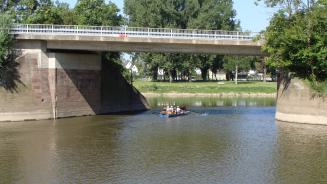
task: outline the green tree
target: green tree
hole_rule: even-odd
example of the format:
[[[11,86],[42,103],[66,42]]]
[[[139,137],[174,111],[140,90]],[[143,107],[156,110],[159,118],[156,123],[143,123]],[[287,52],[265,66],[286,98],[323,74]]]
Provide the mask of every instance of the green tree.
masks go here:
[[[227,0],[223,1],[219,0],[153,0],[124,0],[125,5],[124,12],[128,15],[129,25],[131,26],[150,27],[173,28],[180,28],[185,29],[189,28],[198,29],[216,29],[234,30],[239,28],[239,22],[235,19],[236,13],[234,9],[232,0]],[[166,58],[163,62],[153,61],[163,56],[156,57],[155,54],[150,55],[157,58],[151,59],[147,58],[148,64],[149,66],[153,62],[153,68],[157,68],[160,62],[159,66],[164,68],[170,77],[170,78],[174,78],[174,74],[180,73],[190,75],[191,71],[194,67],[199,67],[203,74],[202,76],[205,81],[207,78],[208,70],[213,66],[212,64],[214,56],[202,54],[197,54],[191,57],[185,57],[185,55],[175,54],[170,54],[162,58]]]
[[[14,7],[18,6],[16,5],[21,1],[19,0],[3,0],[0,4],[0,12],[3,12],[14,11]]]
[[[12,51],[13,39],[11,35],[9,33],[9,29],[12,23],[11,18],[8,14],[4,13],[0,13],[0,68],[4,67],[9,60],[9,59],[12,55]]]
[[[286,12],[289,15],[287,16],[292,16],[294,12],[295,13],[301,11],[304,9],[308,9],[315,5],[317,2],[317,0],[256,0],[255,3],[258,4],[259,2],[263,2],[269,7],[276,7],[276,6],[280,7],[282,11]]]
[[[19,74],[17,69],[18,63],[14,62],[14,56],[13,41],[13,37],[8,33],[9,29],[11,26],[12,22],[12,18],[9,14],[5,13],[0,13],[0,87],[4,87],[3,88],[12,92],[15,91],[16,87],[16,82],[19,82]]]
[[[67,25],[77,25],[78,23],[78,16],[75,12],[74,9],[70,9],[68,3],[64,3],[57,1],[55,3],[55,8],[57,12],[57,14],[61,17],[62,21],[62,23],[60,24]]]
[[[219,71],[223,69],[224,57],[221,55],[216,55],[213,59],[212,63],[211,64],[210,68],[212,72],[215,76],[215,78],[218,72]],[[216,79],[217,81],[217,78]]]
[[[327,43],[327,37],[326,33],[327,27],[327,10],[326,1],[319,1],[308,9],[306,9],[297,12],[290,16],[286,16],[283,12],[278,12],[271,21],[270,24],[265,33],[265,41],[264,49],[269,55],[267,61],[268,65],[278,68],[282,68],[289,71],[302,78],[310,79],[313,81],[326,80],[327,76],[327,51],[326,47]]]
[[[224,69],[225,69],[226,73],[233,71],[235,75],[235,79],[234,79],[236,86],[238,83],[238,73],[241,71],[245,71],[250,69],[251,67],[251,63],[253,58],[252,57],[248,57],[232,56],[227,56],[223,59],[225,59],[225,61],[223,65]]]
[[[103,0],[78,0],[78,1],[75,8],[75,12],[78,16],[78,24],[81,25],[103,26],[115,26],[120,25],[122,21],[122,17],[118,14],[119,10],[117,6],[113,3],[109,2],[108,4]]]
[[[14,7],[17,11],[15,12],[16,22],[22,23],[26,23],[28,18],[32,16],[33,16],[39,5],[39,4],[38,0],[20,0]]]
[[[51,0],[39,0],[37,4],[37,7],[31,16],[28,16],[24,21],[24,23],[35,24],[63,24],[63,17],[60,15],[58,10]]]

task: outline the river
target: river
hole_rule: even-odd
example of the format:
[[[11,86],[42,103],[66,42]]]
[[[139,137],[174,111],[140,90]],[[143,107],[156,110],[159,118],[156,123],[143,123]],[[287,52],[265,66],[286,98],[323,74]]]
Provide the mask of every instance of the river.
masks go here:
[[[45,183],[136,183],[183,183],[260,184],[319,184],[327,183],[327,126],[304,125],[278,122],[274,121],[275,109],[275,100],[270,98],[227,99],[211,98],[152,98],[148,100],[154,109],[142,113],[131,115],[107,115],[39,121],[19,122],[0,122],[0,183],[22,183],[26,184]],[[169,119],[159,118],[160,106],[167,104],[187,105],[192,113],[186,116]]]

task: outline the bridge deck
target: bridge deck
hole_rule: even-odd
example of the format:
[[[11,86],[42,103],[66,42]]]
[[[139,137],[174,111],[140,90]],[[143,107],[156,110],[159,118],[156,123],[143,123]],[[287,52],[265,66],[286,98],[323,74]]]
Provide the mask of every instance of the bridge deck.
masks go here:
[[[34,25],[18,24],[13,26],[10,32],[15,35],[17,40],[42,40],[47,41],[47,49],[81,50],[102,51],[116,51],[139,52],[171,52],[204,53],[247,55],[264,55],[260,50],[262,43],[261,41],[253,41],[259,33],[231,31],[211,30],[194,30],[178,29],[156,28],[111,27],[97,26],[72,26],[50,25]]]

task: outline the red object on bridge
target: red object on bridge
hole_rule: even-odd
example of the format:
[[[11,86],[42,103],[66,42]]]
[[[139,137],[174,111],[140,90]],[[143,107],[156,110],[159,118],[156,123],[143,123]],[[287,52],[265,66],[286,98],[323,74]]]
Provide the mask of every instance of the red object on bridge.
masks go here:
[[[127,38],[128,37],[127,34],[119,34],[119,38]]]

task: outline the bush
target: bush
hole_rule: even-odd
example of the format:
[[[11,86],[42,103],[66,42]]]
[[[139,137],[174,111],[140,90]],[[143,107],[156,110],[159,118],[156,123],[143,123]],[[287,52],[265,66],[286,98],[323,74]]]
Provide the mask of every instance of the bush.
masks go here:
[[[10,62],[11,59],[13,54],[13,48],[12,50],[13,43],[13,39],[11,35],[9,33],[9,28],[11,27],[12,23],[11,18],[8,14],[4,13],[0,13],[0,68],[2,68],[6,66],[6,63]]]
[[[323,81],[321,82],[316,81],[308,80],[312,89],[315,91],[315,94],[321,97],[322,96],[326,96],[327,92],[327,81]]]

